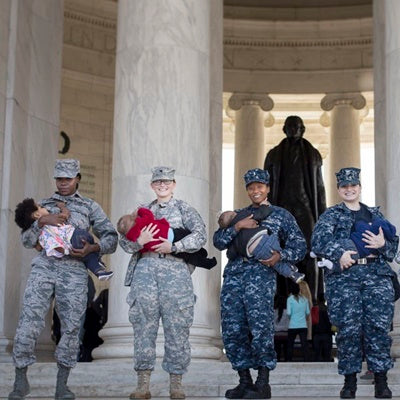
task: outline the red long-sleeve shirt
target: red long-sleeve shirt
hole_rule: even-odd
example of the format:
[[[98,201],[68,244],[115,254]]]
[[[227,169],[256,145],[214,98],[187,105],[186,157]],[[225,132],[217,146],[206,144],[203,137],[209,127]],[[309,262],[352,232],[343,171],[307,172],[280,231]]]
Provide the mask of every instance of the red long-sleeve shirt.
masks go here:
[[[128,240],[136,241],[140,235],[142,229],[150,224],[156,225],[159,230],[157,236],[167,239],[168,237],[168,231],[170,226],[168,222],[165,218],[159,219],[155,219],[154,215],[150,209],[144,208],[139,208],[137,214],[134,226],[129,230],[126,236]],[[153,251],[152,247],[163,242],[160,240],[156,239],[145,244],[143,248],[140,251],[141,253]]]

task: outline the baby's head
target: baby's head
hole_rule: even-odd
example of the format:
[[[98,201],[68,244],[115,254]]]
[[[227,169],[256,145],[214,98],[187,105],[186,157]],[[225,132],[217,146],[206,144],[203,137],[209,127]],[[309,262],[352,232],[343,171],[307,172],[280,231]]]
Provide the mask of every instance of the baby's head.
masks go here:
[[[117,229],[120,234],[126,235],[133,226],[135,222],[137,215],[137,210],[131,214],[124,215],[118,220],[117,225]]]
[[[218,223],[221,229],[222,228],[227,228],[235,217],[237,215],[236,212],[232,211],[225,211],[219,216]]]
[[[34,221],[45,215],[49,215],[49,211],[45,208],[39,205],[31,198],[26,198],[20,203],[16,206],[15,215],[15,221],[18,226],[24,231],[30,228]]]

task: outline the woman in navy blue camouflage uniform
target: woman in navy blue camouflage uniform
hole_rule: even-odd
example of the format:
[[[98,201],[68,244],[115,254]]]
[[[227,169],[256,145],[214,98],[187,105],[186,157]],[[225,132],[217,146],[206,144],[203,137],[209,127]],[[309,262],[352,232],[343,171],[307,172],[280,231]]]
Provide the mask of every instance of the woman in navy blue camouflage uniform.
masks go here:
[[[361,372],[362,364],[362,346],[364,348],[368,369],[374,372],[375,380],[375,398],[391,398],[392,394],[387,385],[387,371],[394,366],[390,354],[391,340],[389,333],[394,311],[394,291],[392,281],[394,273],[388,264],[393,260],[397,250],[399,238],[395,236],[391,238],[386,238],[381,227],[377,235],[367,230],[363,235],[363,240],[372,252],[366,258],[360,258],[349,238],[357,221],[371,222],[383,216],[377,207],[368,207],[360,202],[361,186],[359,176],[360,168],[343,168],[336,175],[339,195],[344,201],[332,207],[322,214],[314,229],[312,237],[312,251],[318,255],[334,262],[334,268],[326,272],[325,279],[328,310],[331,321],[338,329],[336,341],[338,349],[338,372],[346,377],[340,394],[340,398],[355,398],[357,386],[356,373]]]
[[[269,371],[276,367],[276,354],[274,348],[274,311],[273,307],[276,288],[276,273],[271,267],[281,261],[295,264],[304,257],[306,250],[306,243],[302,233],[293,216],[287,211],[279,207],[269,205],[266,199],[269,192],[269,177],[268,172],[257,168],[248,171],[244,176],[247,192],[252,204],[246,208],[254,211],[262,204],[268,204],[273,211],[259,224],[265,227],[269,234],[277,234],[282,248],[281,252],[274,251],[268,259],[261,262],[253,258],[248,259],[238,256],[228,262],[224,271],[224,281],[221,293],[221,305],[222,335],[227,357],[230,361],[234,370],[237,370],[240,378],[238,386],[225,392],[225,397],[234,399],[243,398],[270,398]],[[232,227],[218,229],[214,235],[214,246],[220,250],[228,249],[233,240],[241,229],[257,227],[257,222],[250,216],[239,221]],[[258,369],[258,376],[254,386],[250,372],[250,368]]]

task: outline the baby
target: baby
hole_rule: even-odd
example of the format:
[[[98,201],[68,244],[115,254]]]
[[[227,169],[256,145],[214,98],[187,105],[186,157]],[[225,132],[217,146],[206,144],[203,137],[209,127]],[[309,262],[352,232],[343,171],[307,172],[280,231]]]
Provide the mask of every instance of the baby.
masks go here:
[[[265,260],[271,257],[273,251],[282,251],[279,242],[279,237],[275,234],[270,234],[265,227],[259,226],[254,228],[241,229],[236,236],[227,251],[227,257],[232,260],[238,256],[249,258],[254,258],[258,260]],[[237,213],[233,211],[226,211],[221,214],[218,221],[220,228],[224,229],[233,226],[239,221],[252,215],[252,218],[258,222],[264,220],[273,210],[268,206],[263,203],[260,207],[252,211],[245,209]],[[305,275],[299,272],[296,267],[286,262],[279,262],[272,268],[280,274],[298,283],[304,279]]]
[[[172,243],[175,243],[191,233],[189,230],[182,228],[171,228],[168,222],[165,218],[159,219],[155,219],[154,215],[151,210],[141,207],[133,213],[122,216],[117,223],[117,229],[119,233],[125,235],[128,240],[135,242],[140,235],[142,229],[150,224],[156,225],[159,230],[158,237],[166,239]],[[217,263],[216,257],[208,258],[208,254],[206,249],[202,248],[194,253],[180,252],[171,254],[174,256],[182,259],[189,264],[206,269],[212,269]],[[146,243],[140,251],[141,253],[148,252],[154,252],[153,247],[162,241],[158,239],[153,240],[153,241]]]
[[[71,248],[83,248],[82,240],[94,244],[94,237],[88,231],[76,228],[70,224],[64,224],[60,226],[44,225],[39,233],[39,245],[38,250],[44,249],[48,257],[55,257],[60,258],[65,255],[69,255]],[[50,214],[48,210],[38,204],[31,198],[27,198],[17,205],[15,212],[15,221],[20,228],[24,231],[28,229],[37,220],[43,216]],[[86,255],[82,260],[87,268],[100,280],[109,280],[113,275],[113,271],[107,271],[104,264],[101,260],[99,252],[94,252]],[[68,218],[70,214],[64,203],[59,202],[55,204],[60,210],[60,214],[64,214]]]
[[[392,240],[396,234],[396,230],[395,226],[385,219],[379,218],[373,218],[371,222],[368,222],[364,220],[359,220],[355,222],[350,236],[351,241],[348,244],[345,249],[347,251],[349,250],[358,252],[350,256],[355,260],[368,257],[373,257],[379,254],[378,249],[367,248],[367,243],[363,241],[363,235],[367,230],[377,235],[379,232],[379,228],[382,228],[385,239]],[[331,260],[323,259],[317,262],[318,267],[325,267],[331,270],[335,267],[334,263]],[[396,262],[400,262],[396,259],[400,256],[400,251],[395,258]],[[311,257],[318,257],[312,252],[310,252]],[[341,269],[338,264],[335,269]]]

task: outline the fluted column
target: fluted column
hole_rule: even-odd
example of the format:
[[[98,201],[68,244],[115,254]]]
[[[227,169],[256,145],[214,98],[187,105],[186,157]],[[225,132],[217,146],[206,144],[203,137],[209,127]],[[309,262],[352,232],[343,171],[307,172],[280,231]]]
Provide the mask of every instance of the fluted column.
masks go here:
[[[321,101],[321,108],[325,111],[331,111],[331,125],[329,139],[329,175],[331,176],[340,169],[344,167],[360,167],[360,118],[359,111],[365,107],[366,101],[364,97],[359,93],[332,93],[326,95]],[[335,179],[330,179],[328,205],[334,204],[340,201],[337,192]]]
[[[374,112],[375,134],[375,172],[376,204],[381,206],[385,215],[399,230],[400,224],[399,202],[400,182],[400,142],[399,138],[400,126],[400,116],[398,111],[400,107],[399,93],[400,89],[400,82],[398,78],[398,73],[400,65],[400,32],[398,28],[398,23],[400,16],[400,3],[395,0],[374,0],[373,5],[374,37],[374,55],[373,59],[374,71]],[[400,301],[397,301],[392,334],[393,340],[392,351],[393,357],[400,357]],[[399,266],[393,262],[392,267],[398,272]]]
[[[220,198],[210,194],[210,182],[220,181],[220,176],[209,176],[220,171],[220,166],[214,171],[209,166],[218,162],[210,159],[210,134],[221,135],[221,124],[216,125],[216,113],[222,114],[221,100],[217,100],[215,90],[222,87],[221,81],[211,82],[210,69],[216,79],[222,80],[222,61],[218,62],[215,54],[223,55],[220,46],[211,48],[210,30],[222,25],[222,2],[213,0],[163,1],[154,2],[146,0],[118,0],[118,33],[117,37],[112,196],[112,218],[114,222],[123,214],[156,197],[150,188],[150,168],[155,165],[167,165],[175,167],[177,185],[175,196],[188,202],[196,208],[209,227],[210,206],[216,208]],[[100,334],[106,342],[94,351],[94,358],[101,359],[131,358],[133,354],[133,331],[128,319],[128,306],[125,301],[128,290],[123,283],[129,256],[119,248],[111,258],[115,273],[110,285],[108,322]],[[192,276],[197,297],[194,324],[191,330],[192,356],[200,358],[220,358],[222,353],[217,344],[219,340],[218,269],[210,272],[198,268]],[[163,354],[163,337],[160,333],[157,343],[157,356]],[[214,109],[210,118],[210,103]],[[217,37],[221,38],[221,32],[217,31]],[[218,96],[222,100],[222,88]]]
[[[0,177],[0,201],[1,205],[0,228],[0,361],[10,360],[13,339],[15,332],[27,278],[31,269],[31,261],[35,254],[35,250],[22,248],[20,237],[20,230],[14,222],[14,209],[17,203],[26,197],[39,199],[55,190],[52,173],[58,145],[61,75],[62,33],[63,29],[63,0],[44,0],[39,2],[12,0],[2,0],[0,4]],[[50,324],[48,323],[36,346],[38,358],[45,359],[52,354],[54,345],[50,337]]]
[[[262,169],[265,156],[264,133],[264,127],[265,111],[270,111],[274,105],[273,101],[267,94],[245,93],[234,93],[229,100],[228,107],[235,111],[235,162],[234,185],[234,207],[237,208],[247,205],[249,201],[243,186],[243,175],[249,169],[258,167]]]

